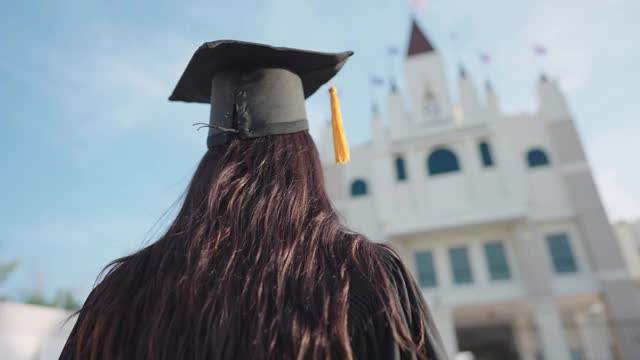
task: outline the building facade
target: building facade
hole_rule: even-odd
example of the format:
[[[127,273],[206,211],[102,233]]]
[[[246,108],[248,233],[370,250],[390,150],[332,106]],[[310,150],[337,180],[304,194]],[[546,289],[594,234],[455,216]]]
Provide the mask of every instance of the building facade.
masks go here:
[[[488,83],[481,99],[470,75],[461,68],[458,83],[460,104],[452,104],[441,56],[414,20],[405,62],[406,84],[405,97],[393,84],[387,97],[387,114],[373,113],[370,123],[372,135],[371,142],[352,148],[352,160],[347,166],[334,164],[330,129],[325,130],[320,143],[328,190],[335,206],[351,227],[372,239],[394,246],[414,275],[431,307],[449,352],[472,351],[478,359],[638,359],[640,355],[640,324],[633,322],[640,317],[640,289],[625,269],[623,258],[604,210],[564,95],[555,81],[542,75],[537,85],[538,107],[536,113],[512,115],[501,114],[498,96]],[[411,113],[405,109],[405,100],[411,104]]]
[[[618,244],[620,246],[625,262],[627,268],[632,277],[640,280],[640,220],[633,221],[623,221],[614,224],[614,229],[617,236]]]
[[[76,317],[71,318],[71,312],[60,309],[26,304],[0,302],[0,359],[5,360],[53,360],[58,359],[76,321]]]

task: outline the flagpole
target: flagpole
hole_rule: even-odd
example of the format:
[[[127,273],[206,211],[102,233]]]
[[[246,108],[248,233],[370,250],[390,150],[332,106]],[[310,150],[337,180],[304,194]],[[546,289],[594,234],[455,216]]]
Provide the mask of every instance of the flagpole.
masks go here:
[[[372,113],[375,108],[376,107],[374,85],[372,82],[369,86],[370,90],[371,107]]]
[[[459,49],[458,36],[457,32],[455,31],[454,31],[450,33],[450,36],[452,41],[454,56],[458,64],[458,65],[462,65],[462,60]]]
[[[492,61],[491,56],[487,53],[483,51],[480,51],[479,54],[480,60],[483,65],[484,71],[484,73],[486,81],[490,81],[490,65]]]
[[[539,71],[541,76],[545,75],[545,69],[544,62],[547,51],[546,47],[543,46],[538,44],[539,45],[534,45],[533,49],[537,60],[538,64]]]

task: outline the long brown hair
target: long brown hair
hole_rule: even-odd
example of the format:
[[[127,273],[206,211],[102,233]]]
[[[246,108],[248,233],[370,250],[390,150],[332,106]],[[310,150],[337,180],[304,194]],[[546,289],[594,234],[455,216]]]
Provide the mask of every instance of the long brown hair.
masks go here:
[[[325,191],[319,156],[312,139],[306,131],[294,134],[263,137],[252,140],[232,140],[226,145],[208,150],[201,161],[190,184],[178,215],[163,237],[135,254],[116,260],[106,268],[106,274],[86,301],[63,354],[77,359],[122,358],[151,359],[355,359],[350,341],[348,319],[350,284],[355,271],[369,280],[375,296],[382,306],[394,339],[402,350],[425,360],[426,333],[423,308],[412,313],[418,325],[409,327],[402,320],[392,279],[376,256],[375,251],[379,246],[344,228]]]

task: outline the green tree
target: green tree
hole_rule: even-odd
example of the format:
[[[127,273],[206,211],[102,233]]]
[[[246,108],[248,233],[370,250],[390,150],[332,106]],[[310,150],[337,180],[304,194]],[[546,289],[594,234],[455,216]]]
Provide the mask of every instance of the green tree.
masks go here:
[[[47,298],[43,295],[41,291],[37,290],[34,291],[23,299],[23,302],[29,304],[43,306],[59,308],[71,311],[77,311],[80,307],[80,303],[76,299],[71,290],[65,289],[60,289],[56,294],[50,302]]]
[[[2,284],[9,276],[15,269],[17,265],[17,261],[11,261],[13,262],[4,263],[0,263],[0,284]],[[8,298],[0,293],[0,301],[4,301]]]
[[[51,305],[40,291],[33,291],[30,295],[26,296],[23,300],[24,303],[34,305],[47,306],[51,306]]]
[[[71,290],[66,289],[62,289],[57,292],[51,305],[60,308],[71,311],[75,311],[80,308],[80,304],[75,298]]]
[[[0,263],[0,283],[4,282],[15,269],[17,265],[17,261],[11,261],[13,262],[4,263]]]

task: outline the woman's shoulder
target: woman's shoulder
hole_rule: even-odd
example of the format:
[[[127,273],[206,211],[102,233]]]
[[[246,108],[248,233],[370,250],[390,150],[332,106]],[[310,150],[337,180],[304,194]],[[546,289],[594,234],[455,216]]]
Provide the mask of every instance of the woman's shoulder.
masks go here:
[[[390,355],[390,358],[401,359],[406,358],[393,339],[389,316],[395,312],[401,322],[394,325],[403,327],[409,336],[417,342],[429,359],[439,360],[447,358],[433,318],[420,290],[412,276],[406,268],[397,252],[388,245],[376,243],[369,243],[370,249],[369,254],[374,258],[368,272],[358,274],[353,277],[353,292],[350,298],[350,315],[354,323],[352,331],[361,330],[364,334],[352,334],[353,338],[361,340],[353,345],[357,348],[362,348],[363,343],[371,344],[378,343],[378,351]]]

